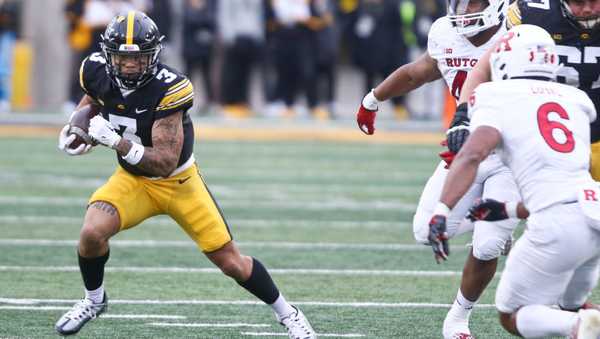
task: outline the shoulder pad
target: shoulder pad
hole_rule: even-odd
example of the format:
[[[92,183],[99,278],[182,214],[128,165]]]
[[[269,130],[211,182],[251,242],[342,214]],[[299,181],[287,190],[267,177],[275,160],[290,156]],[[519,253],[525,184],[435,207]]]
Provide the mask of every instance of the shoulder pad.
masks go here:
[[[173,69],[162,65],[155,76],[156,80],[160,82],[162,87],[164,88],[162,98],[156,108],[156,111],[161,112],[185,110],[188,109],[193,101],[193,86],[189,79],[185,76]]]
[[[510,29],[515,26],[520,25],[522,20],[521,15],[521,11],[519,5],[523,2],[519,1],[518,1],[513,3],[509,6],[508,11],[506,23],[507,29]]]
[[[106,61],[100,52],[96,52],[91,54],[82,61],[79,71],[79,82],[82,89],[85,93],[90,94],[91,91],[93,91],[92,87],[92,83],[97,77],[105,74],[105,67]]]

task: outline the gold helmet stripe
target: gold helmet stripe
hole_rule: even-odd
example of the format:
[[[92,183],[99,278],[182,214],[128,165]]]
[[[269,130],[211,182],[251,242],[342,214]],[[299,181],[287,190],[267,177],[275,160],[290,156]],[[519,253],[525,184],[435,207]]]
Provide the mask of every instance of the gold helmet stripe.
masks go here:
[[[126,42],[127,45],[133,44],[134,23],[135,15],[135,11],[130,11],[128,12],[127,21]]]

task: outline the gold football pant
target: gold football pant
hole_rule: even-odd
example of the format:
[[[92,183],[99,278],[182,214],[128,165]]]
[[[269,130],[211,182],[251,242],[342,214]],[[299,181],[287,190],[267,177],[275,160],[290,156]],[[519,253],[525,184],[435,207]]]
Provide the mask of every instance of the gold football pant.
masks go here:
[[[113,205],[118,211],[120,218],[120,229],[125,230],[133,227],[150,217],[162,214],[168,215],[180,225],[184,230],[197,244],[202,251],[211,252],[219,249],[233,239],[219,208],[205,184],[195,164],[182,172],[172,177],[161,179],[151,179],[144,177],[132,175],[119,166],[107,182],[94,193],[88,202],[105,201]]]
[[[600,141],[597,141],[591,145],[591,155],[590,172],[592,176],[595,181],[600,181]]]

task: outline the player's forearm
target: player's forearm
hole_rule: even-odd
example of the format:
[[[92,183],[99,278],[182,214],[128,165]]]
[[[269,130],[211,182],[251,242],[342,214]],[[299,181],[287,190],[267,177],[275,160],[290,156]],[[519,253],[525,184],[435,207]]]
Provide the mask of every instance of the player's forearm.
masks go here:
[[[403,95],[423,85],[426,81],[422,79],[418,79],[411,76],[407,69],[408,64],[397,69],[374,89],[374,94],[378,101],[384,101],[394,97]]]
[[[168,149],[151,147],[144,147],[144,152],[142,158],[135,166],[144,171],[154,176],[166,177],[176,169],[179,158],[179,152],[175,153]],[[117,153],[122,157],[126,157],[132,148],[133,143],[129,140],[121,139],[116,148]]]
[[[150,147],[146,147],[145,150],[144,155],[137,167],[148,173],[162,177],[167,177],[176,169],[179,158],[180,152],[176,154],[169,150],[165,149],[157,149]]]
[[[461,151],[453,161],[445,181],[440,199],[440,201],[451,209],[455,206],[468,190],[475,178],[480,161],[480,157],[472,155],[465,155]]]

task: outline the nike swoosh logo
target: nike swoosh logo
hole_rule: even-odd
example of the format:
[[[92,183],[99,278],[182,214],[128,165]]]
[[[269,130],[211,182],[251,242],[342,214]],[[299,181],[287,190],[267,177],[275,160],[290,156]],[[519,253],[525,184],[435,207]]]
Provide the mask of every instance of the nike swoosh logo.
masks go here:
[[[149,109],[140,109],[136,108],[135,111],[136,114],[140,114],[147,111]]]
[[[183,184],[184,183],[192,177],[190,176],[187,177],[182,179],[180,179],[178,180],[179,184]]]

